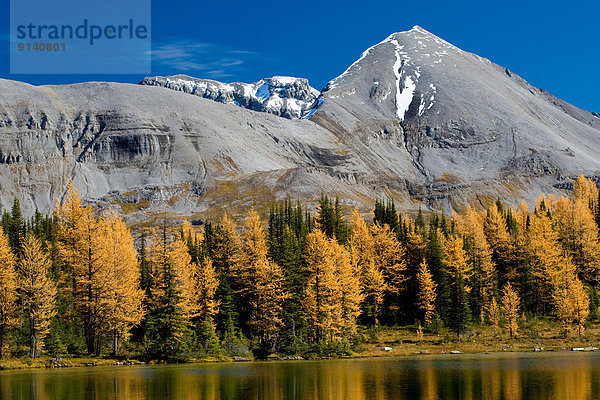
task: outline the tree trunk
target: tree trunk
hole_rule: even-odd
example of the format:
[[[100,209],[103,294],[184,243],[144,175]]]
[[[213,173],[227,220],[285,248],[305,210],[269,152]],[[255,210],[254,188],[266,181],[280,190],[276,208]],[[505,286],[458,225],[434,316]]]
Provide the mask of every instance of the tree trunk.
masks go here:
[[[118,333],[115,329],[114,333],[113,342],[113,352],[114,356],[117,356],[118,352]]]
[[[30,358],[34,359],[35,357],[36,359],[37,351],[37,334],[36,334],[34,329],[32,329],[30,336]]]
[[[1,360],[4,356],[4,351],[3,353],[4,345],[4,338],[5,334],[4,327],[0,327],[0,358]]]
[[[84,330],[86,346],[87,351],[89,355],[94,354],[94,339],[92,331],[92,324],[89,315],[84,316]],[[89,309],[87,313],[90,313]]]

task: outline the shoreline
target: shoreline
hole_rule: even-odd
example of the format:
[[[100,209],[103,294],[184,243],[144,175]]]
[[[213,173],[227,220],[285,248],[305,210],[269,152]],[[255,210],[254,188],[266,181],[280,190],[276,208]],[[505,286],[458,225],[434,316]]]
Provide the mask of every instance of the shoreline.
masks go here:
[[[33,361],[25,358],[13,358],[0,361],[0,371],[55,369],[110,367],[155,366],[234,363],[259,363],[289,361],[312,361],[325,360],[393,358],[397,359],[424,358],[428,356],[455,356],[516,353],[549,354],[585,353],[600,352],[599,348],[588,342],[574,341],[564,341],[563,346],[531,346],[528,341],[516,342],[500,347],[505,342],[500,342],[483,350],[480,343],[475,343],[476,349],[471,342],[439,343],[412,343],[408,346],[403,345],[395,347],[388,351],[378,348],[374,348],[348,356],[274,356],[264,359],[256,359],[228,356],[217,356],[174,363],[158,362],[154,361],[146,362],[133,359],[125,361],[111,358],[69,357],[62,358],[64,365],[59,367],[52,366],[52,357],[41,357]]]

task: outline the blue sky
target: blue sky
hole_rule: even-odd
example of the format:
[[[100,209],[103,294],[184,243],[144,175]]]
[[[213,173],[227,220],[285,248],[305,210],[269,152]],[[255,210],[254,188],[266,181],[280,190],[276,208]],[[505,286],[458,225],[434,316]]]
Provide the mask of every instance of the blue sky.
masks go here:
[[[535,86],[543,88],[563,99],[585,109],[600,112],[600,42],[600,1],[507,1],[497,2],[477,1],[347,1],[234,1],[230,0],[177,2],[161,0],[153,0],[152,5],[152,75],[166,75],[179,73],[225,81],[255,81],[263,77],[281,75],[307,77],[314,88],[321,89],[331,79],[343,72],[366,48],[380,41],[393,32],[407,30],[417,24],[463,49],[476,53],[512,70]],[[1,12],[0,50],[2,54],[0,77],[38,84],[68,83],[92,80],[105,80],[137,83],[144,75],[13,75],[9,74],[8,39],[8,0],[3,0]]]

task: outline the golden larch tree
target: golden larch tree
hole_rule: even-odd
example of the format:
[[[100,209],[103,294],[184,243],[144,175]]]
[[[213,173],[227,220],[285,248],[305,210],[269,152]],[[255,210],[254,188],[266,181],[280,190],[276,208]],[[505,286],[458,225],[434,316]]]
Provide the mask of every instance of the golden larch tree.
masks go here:
[[[494,336],[497,336],[500,328],[500,308],[496,299],[494,296],[491,301],[490,306],[487,312],[488,319],[492,328],[494,332]]]
[[[390,299],[391,309],[398,309],[400,305],[399,297],[404,288],[405,283],[407,279],[405,274],[407,267],[405,259],[405,252],[404,248],[397,238],[394,232],[392,232],[386,223],[383,227],[375,223],[371,228],[371,232],[375,246],[375,265],[380,269],[383,274],[385,282],[386,296]]]
[[[139,324],[144,314],[142,306],[144,293],[140,286],[140,269],[136,251],[134,247],[133,237],[121,218],[112,213],[102,217],[100,234],[105,238],[101,241],[105,247],[103,249],[108,273],[111,277],[111,283],[102,299],[103,319],[113,340],[113,352],[117,355],[119,348],[119,341],[127,339],[130,333],[131,328]]]
[[[589,207],[587,198],[576,197],[572,199],[564,197],[557,201],[556,207],[553,216],[553,225],[558,234],[558,239],[577,267],[579,276],[589,282],[596,284],[600,282],[600,243],[598,239],[598,228],[592,211]]]
[[[17,314],[18,310],[17,301],[17,284],[15,270],[15,258],[10,248],[8,239],[0,226],[0,359],[4,356],[5,337],[9,330],[15,327],[18,323],[18,319]]]
[[[266,262],[257,263],[254,277],[256,290],[251,302],[252,312],[250,319],[250,325],[255,333],[259,338],[261,344],[266,350],[270,350],[274,349],[280,328],[283,324],[282,313],[282,306],[284,301],[288,296],[284,289],[284,275],[282,269],[278,265],[268,259]]]
[[[245,228],[241,236],[241,242],[242,254],[237,265],[237,269],[235,275],[240,284],[239,291],[242,298],[251,298],[255,293],[256,289],[253,282],[257,268],[266,268],[258,263],[266,264],[268,260],[268,251],[263,227],[258,214],[254,208],[251,208],[245,221]]]
[[[378,325],[378,318],[386,287],[385,279],[380,268],[376,263],[375,246],[374,240],[366,223],[355,207],[351,216],[351,236],[349,244],[351,260],[352,265],[356,267],[360,273],[362,291],[364,298],[364,307],[366,316],[374,325]]]
[[[566,255],[559,242],[559,236],[552,226],[552,222],[545,212],[539,212],[531,216],[527,239],[528,237],[527,248],[532,257],[532,273],[534,277],[536,290],[535,295],[540,299],[536,299],[536,303],[541,302],[542,305],[550,305],[556,297],[553,292],[564,285],[564,278],[568,276],[575,276],[576,272],[576,267],[571,261],[570,257]]]
[[[51,319],[56,313],[55,305],[57,290],[56,285],[49,276],[51,264],[48,254],[43,250],[41,242],[31,234],[27,234],[23,245],[21,259],[18,265],[19,296],[24,316],[28,322],[29,335],[30,357],[34,358],[38,356],[42,347],[43,338],[49,333]]]
[[[209,321],[213,324],[213,318],[218,312],[219,306],[219,302],[215,297],[217,288],[219,284],[218,275],[214,267],[211,259],[206,258],[201,262],[196,265],[196,298],[199,306],[198,313],[198,319],[201,321]]]
[[[482,323],[484,321],[485,311],[490,305],[491,300],[496,290],[497,283],[496,279],[496,267],[492,259],[492,253],[484,232],[482,217],[472,208],[468,207],[465,214],[465,231],[468,248],[470,263],[474,269],[478,281],[479,318]]]
[[[556,309],[557,317],[562,324],[565,332],[569,331],[574,324],[580,337],[584,331],[584,324],[589,314],[589,298],[584,285],[579,279],[572,275],[565,277],[563,284],[555,289],[554,294],[554,298]]]
[[[246,219],[244,231],[242,235],[242,256],[239,265],[238,279],[241,283],[241,296],[249,303],[250,309],[249,325],[254,333],[259,339],[264,349],[271,350],[274,346],[278,332],[283,323],[281,314],[283,302],[287,296],[283,289],[284,285],[284,275],[282,269],[268,258],[265,234],[258,213],[252,207]]]
[[[437,286],[428,268],[426,261],[423,259],[417,272],[418,292],[417,304],[420,310],[423,312],[425,325],[432,324],[435,311],[436,290]]]
[[[463,279],[467,283],[473,275],[473,266],[469,263],[467,255],[464,249],[464,241],[462,237],[456,236],[458,237],[452,237],[445,241],[444,246],[444,263],[448,271],[453,278],[458,278]],[[467,292],[470,292],[470,286],[467,284],[465,288]]]
[[[176,276],[176,280],[182,301],[180,305],[182,309],[184,316],[189,319],[197,317],[199,308],[196,297],[195,267],[192,264],[191,257],[189,253],[188,247],[184,240],[177,236],[173,240],[170,244],[169,249],[169,256],[173,270]]]
[[[334,266],[340,283],[339,298],[340,306],[341,310],[339,322],[339,330],[343,337],[350,338],[356,333],[356,320],[361,311],[360,306],[364,299],[364,295],[361,289],[361,274],[359,266],[353,263],[350,252],[336,241],[330,238],[329,242],[334,260]]]
[[[104,252],[108,238],[101,229],[101,225],[98,219],[93,215],[91,207],[83,207],[78,192],[70,181],[63,202],[57,205],[56,215],[59,229],[57,234],[59,255],[63,265],[63,282],[72,290],[73,308],[77,317],[82,321],[87,350],[89,354],[97,354],[100,349],[104,311],[104,300],[112,284],[112,275]]]
[[[513,338],[518,335],[518,321],[520,306],[520,298],[517,292],[513,288],[510,282],[503,288],[502,303],[505,320],[505,327],[508,329],[510,337]]]
[[[584,177],[583,175],[579,175],[576,179],[574,183],[573,196],[575,200],[583,200],[588,206],[593,211],[595,211],[597,206],[598,192],[597,185],[592,179]]]
[[[167,227],[163,226],[160,230],[154,229],[151,235],[150,244],[147,251],[151,274],[153,283],[151,291],[153,299],[161,298],[167,288],[167,281],[173,277],[176,293],[177,291],[177,305],[180,307],[183,317],[188,321],[197,316],[199,311],[199,306],[196,299],[196,280],[195,269],[192,264],[187,245],[180,236],[168,231]]]
[[[308,276],[303,303],[310,331],[316,340],[334,340],[339,333],[337,329],[337,317],[341,312],[341,306],[339,302],[340,282],[336,272],[335,256],[326,235],[320,229],[316,229],[307,235],[306,242],[305,259]]]
[[[443,262],[446,270],[451,278],[451,285],[450,289],[452,302],[450,323],[459,338],[467,327],[471,317],[471,313],[468,294],[472,291],[472,287],[470,284],[470,280],[473,274],[473,269],[464,250],[464,242],[462,236],[448,238],[443,245]]]

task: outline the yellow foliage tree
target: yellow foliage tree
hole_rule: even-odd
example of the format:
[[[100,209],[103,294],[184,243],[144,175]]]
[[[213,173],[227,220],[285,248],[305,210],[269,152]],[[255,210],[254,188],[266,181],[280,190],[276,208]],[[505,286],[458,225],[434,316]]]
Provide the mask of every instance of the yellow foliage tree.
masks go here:
[[[354,210],[351,217],[351,230],[352,234],[349,244],[352,265],[356,267],[360,273],[362,290],[364,297],[364,307],[367,318],[376,326],[378,323],[379,310],[384,298],[384,294],[386,290],[386,285],[384,277],[379,267],[376,263],[375,242],[367,225],[357,209]]]
[[[559,240],[578,268],[579,276],[589,282],[600,283],[600,243],[598,239],[598,227],[588,203],[589,200],[580,195],[572,200],[564,197],[557,201],[555,209],[553,213],[553,225],[558,234]]]
[[[241,284],[239,292],[244,297],[251,297],[255,291],[255,287],[253,287],[253,279],[256,273],[257,268],[265,268],[264,265],[258,265],[258,263],[266,264],[268,261],[268,252],[265,237],[264,230],[258,214],[253,207],[251,208],[245,222],[245,229],[241,237],[242,256],[237,264],[237,269],[235,272],[236,278]]]
[[[268,259],[265,235],[258,213],[252,208],[249,212],[246,221],[246,228],[242,236],[242,249],[243,255],[239,263],[239,278],[242,284],[241,289],[241,296],[248,301],[250,306],[250,318],[249,323],[253,331],[258,337],[264,349],[271,350],[275,344],[278,332],[283,323],[281,314],[283,302],[287,296],[283,289],[284,283],[283,271],[279,266]]]
[[[216,291],[219,284],[218,276],[211,259],[206,259],[196,265],[196,296],[199,307],[198,312],[198,319],[201,321],[210,321],[212,324],[214,316],[218,313],[219,302],[215,297]]]
[[[598,190],[596,184],[593,180],[589,178],[585,178],[583,175],[579,175],[575,180],[574,185],[573,196],[575,200],[583,200],[593,212],[597,208]]]
[[[329,245],[334,258],[334,267],[340,283],[339,299],[341,312],[338,324],[341,333],[343,337],[350,338],[356,331],[356,320],[360,313],[360,306],[364,299],[364,295],[361,289],[361,273],[358,265],[353,263],[349,251],[333,239],[329,239]]]
[[[381,268],[387,283],[387,290],[392,293],[400,293],[403,289],[403,285],[406,280],[405,274],[406,264],[404,258],[405,252],[403,247],[394,234],[387,225],[381,226],[376,224],[371,227],[371,232],[375,246],[375,263]]]
[[[584,324],[586,319],[589,314],[589,297],[582,282],[572,275],[566,277],[563,284],[556,288],[554,292],[554,299],[557,313],[557,317],[562,323],[565,331],[568,331],[572,324],[576,326],[579,336],[583,335],[584,329]]]
[[[493,330],[495,336],[497,335],[500,327],[500,308],[497,301],[494,296],[491,301],[489,309],[487,311],[488,317]]]
[[[254,277],[256,290],[252,300],[252,312],[250,325],[259,338],[265,349],[270,350],[274,348],[279,331],[283,324],[282,315],[282,307],[284,300],[288,297],[283,288],[284,282],[284,277],[282,269],[276,264],[271,261],[264,263],[257,263]]]
[[[100,224],[93,214],[91,207],[83,207],[78,193],[70,181],[62,204],[57,204],[56,216],[59,228],[57,235],[59,255],[63,263],[63,281],[71,288],[72,294],[74,311],[83,324],[86,346],[89,354],[98,354],[103,320],[103,302],[112,284],[112,276],[103,252],[105,245],[106,236],[101,233]]]
[[[18,266],[18,276],[20,299],[24,316],[28,320],[30,352],[30,357],[34,358],[38,356],[42,346],[42,341],[49,331],[51,318],[56,314],[55,301],[57,290],[56,285],[48,275],[51,267],[51,262],[48,256],[42,248],[40,241],[29,233],[24,242],[20,262]]]
[[[360,312],[360,304],[363,299],[360,282],[360,273],[357,266],[352,264],[349,252],[334,239],[329,239],[320,229],[316,229],[307,235],[305,257],[308,275],[307,284],[303,303],[312,335],[317,341],[322,339],[330,341],[336,340],[343,336],[354,333],[356,325],[356,318]]]
[[[397,310],[400,305],[400,295],[404,288],[407,279],[405,274],[407,267],[405,259],[405,251],[402,245],[386,223],[383,227],[375,223],[371,228],[371,233],[375,246],[375,264],[381,271],[384,277],[387,301],[390,306],[390,310]]]
[[[175,288],[178,293],[178,300],[177,304],[181,309],[183,316],[188,322],[193,318],[197,316],[200,308],[196,299],[196,282],[195,269],[192,265],[187,245],[180,236],[168,232],[166,227],[162,227],[161,231],[154,229],[152,233],[149,247],[147,252],[153,284],[151,291],[152,297],[155,299],[161,298],[166,287],[165,283],[168,281],[169,277],[174,277]]]
[[[110,277],[110,283],[105,294],[100,300],[103,314],[103,320],[113,340],[113,352],[117,355],[119,348],[119,340],[124,340],[129,336],[131,328],[139,324],[144,314],[142,306],[144,293],[140,288],[140,270],[133,239],[129,230],[120,218],[114,214],[107,214],[100,222],[101,227],[99,231],[100,235],[98,239],[101,243],[103,252],[102,256],[107,269],[107,273]]]
[[[518,293],[514,290],[510,282],[504,287],[502,299],[502,304],[504,312],[505,321],[505,325],[509,332],[510,337],[513,338],[518,335],[518,319],[520,307],[520,299]]]
[[[545,212],[540,212],[531,216],[530,225],[528,232],[528,239],[527,248],[532,257],[532,273],[535,279],[536,295],[541,303],[549,305],[553,302],[553,294],[556,288],[560,287],[564,276],[575,276],[576,272],[575,266],[564,252],[559,243],[559,237],[557,233],[552,227],[552,222]]]
[[[5,337],[9,330],[16,326],[18,322],[17,313],[18,309],[17,304],[17,285],[15,271],[15,259],[9,245],[8,239],[0,226],[0,358],[4,357],[4,351]]]
[[[485,311],[490,307],[490,303],[496,289],[496,267],[491,258],[491,250],[486,238],[481,217],[473,208],[468,207],[465,216],[465,230],[469,251],[469,255],[470,263],[473,267],[477,276],[479,293],[478,293],[480,321],[484,322]]]
[[[424,320],[427,325],[432,324],[435,311],[436,289],[437,286],[432,277],[425,260],[423,260],[420,265],[417,274],[417,280],[419,287],[417,303],[418,306],[424,314]]]
[[[445,254],[444,262],[450,274],[454,279],[459,278],[465,281],[466,284],[473,274],[473,267],[468,261],[467,255],[464,249],[464,241],[462,237],[450,237],[444,244],[444,256]],[[469,293],[471,289],[470,287],[467,283],[464,289]]]
[[[340,290],[339,283],[334,262],[334,255],[326,235],[320,229],[316,229],[307,235],[306,242],[306,252],[305,257],[308,275],[304,303],[308,323],[314,338],[318,340],[325,339],[331,340],[337,336],[336,325],[336,316],[341,312],[338,300],[338,294]]]

